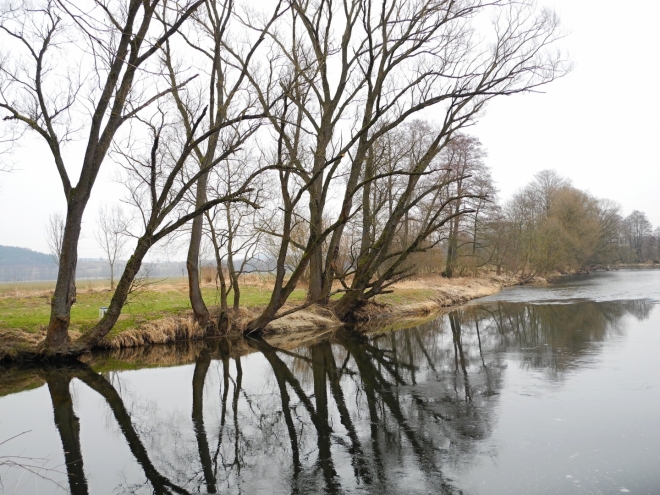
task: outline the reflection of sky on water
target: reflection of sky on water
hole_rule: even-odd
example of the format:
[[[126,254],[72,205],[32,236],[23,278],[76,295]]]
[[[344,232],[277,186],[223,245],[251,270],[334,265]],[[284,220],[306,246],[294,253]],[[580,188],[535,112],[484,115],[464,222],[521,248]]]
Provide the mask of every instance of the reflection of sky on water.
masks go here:
[[[499,301],[516,302],[569,302],[576,300],[606,301],[646,299],[660,302],[660,269],[632,269],[563,277],[556,282],[545,286],[518,286],[506,288],[499,293],[470,302],[478,305],[483,302]]]
[[[194,350],[192,363],[180,366],[96,374],[87,367],[4,371],[0,380],[8,383],[48,381],[48,386],[0,397],[0,439],[27,430],[33,431],[0,448],[0,456],[18,452],[27,456],[48,457],[48,465],[62,472],[49,474],[69,487],[62,447],[81,452],[84,478],[74,493],[356,493],[393,494],[462,493],[485,494],[528,493],[658,493],[660,485],[660,422],[660,360],[660,311],[649,299],[596,302],[587,297],[584,301],[558,304],[491,301],[466,307],[417,328],[395,332],[385,330],[362,338],[344,330],[310,346],[283,352],[263,342],[253,342],[254,352],[231,360],[223,340],[172,347],[173,356]],[[3,490],[8,493],[66,493],[51,483],[0,468]],[[640,272],[615,273],[621,286],[636,287]],[[595,277],[595,294],[604,294],[601,278]],[[588,278],[570,282],[584,292]],[[550,300],[563,299],[561,286]],[[146,359],[150,349],[135,350]]]
[[[531,372],[514,359],[508,367],[498,409],[498,424],[488,441],[497,453],[492,457],[478,456],[453,473],[459,484],[468,493],[491,494],[528,493],[627,493],[660,494],[660,475],[657,468],[660,464],[660,399],[660,369],[657,358],[660,347],[660,313],[656,309],[647,320],[641,322],[629,317],[624,318],[625,334],[591,344],[588,350],[563,376],[559,386],[540,371]]]

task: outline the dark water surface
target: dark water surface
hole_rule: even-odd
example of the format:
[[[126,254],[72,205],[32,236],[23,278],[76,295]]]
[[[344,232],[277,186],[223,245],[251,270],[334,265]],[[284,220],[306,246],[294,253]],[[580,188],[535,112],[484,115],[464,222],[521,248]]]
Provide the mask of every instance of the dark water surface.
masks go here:
[[[0,441],[25,433],[0,445],[1,494],[74,494],[229,493],[259,494],[318,493],[434,494],[439,493],[499,494],[660,493],[660,270],[609,273],[568,279],[547,288],[511,288],[415,328],[400,330],[385,328],[362,336],[343,329],[302,346],[272,342],[231,343],[224,340],[132,351],[93,359],[91,366],[0,370]],[[31,464],[33,472],[6,465],[12,461]]]

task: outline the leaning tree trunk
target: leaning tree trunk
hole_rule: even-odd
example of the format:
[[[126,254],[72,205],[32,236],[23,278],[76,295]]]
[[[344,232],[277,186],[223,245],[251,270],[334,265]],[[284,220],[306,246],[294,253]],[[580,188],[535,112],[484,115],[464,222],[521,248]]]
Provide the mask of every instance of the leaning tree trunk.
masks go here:
[[[137,245],[133,254],[128,261],[123,272],[106,313],[100,321],[88,332],[83,335],[71,345],[69,354],[74,355],[78,355],[88,351],[98,344],[112,329],[116,323],[127,300],[133,286],[133,283],[141,267],[142,262],[153,242],[152,235],[148,234],[139,239]]]
[[[191,236],[186,264],[188,273],[189,293],[190,302],[197,322],[205,329],[209,323],[209,312],[204,302],[202,295],[200,286],[199,265],[199,259],[203,225],[204,215],[199,215],[193,218]],[[208,174],[207,172],[199,177],[197,184],[197,195],[195,208],[198,209],[206,202],[206,193]]]
[[[283,288],[278,280],[275,286],[268,305],[257,318],[253,320],[249,323],[244,331],[244,335],[258,334],[263,331],[270,322],[276,319],[277,313],[285,303],[295,288],[302,275],[307,267],[307,262],[303,261],[298,266],[291,276],[286,285]]]

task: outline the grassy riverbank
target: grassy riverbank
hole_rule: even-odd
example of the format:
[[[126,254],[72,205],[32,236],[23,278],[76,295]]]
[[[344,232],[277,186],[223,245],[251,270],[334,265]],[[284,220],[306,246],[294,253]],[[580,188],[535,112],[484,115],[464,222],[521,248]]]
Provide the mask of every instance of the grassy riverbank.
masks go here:
[[[50,301],[54,288],[54,282],[28,283],[0,284],[0,330],[17,329],[32,333],[43,332],[50,316]],[[167,316],[179,316],[188,312],[191,308],[188,296],[188,288],[186,279],[176,279],[154,283],[135,293],[131,296],[113,332],[115,334]],[[106,281],[95,281],[78,287],[77,301],[72,308],[70,331],[81,332],[93,326],[99,319],[99,308],[108,306],[113,294]],[[270,296],[270,284],[255,277],[241,289],[242,306],[252,308],[266,305]],[[217,289],[211,284],[205,284],[202,290],[206,304],[211,308],[218,305]],[[299,302],[305,298],[305,290],[296,290],[291,296],[292,302]]]
[[[152,284],[134,294],[116,326],[104,342],[104,347],[115,349],[201,338],[205,335],[192,318],[186,280],[180,279]],[[421,316],[477,298],[493,294],[505,286],[519,283],[514,277],[448,278],[434,277],[413,279],[394,285],[392,293],[382,295],[361,310],[363,320]],[[49,314],[53,288],[46,283],[0,284],[0,355],[12,355],[18,347],[32,346],[44,337]],[[79,286],[76,303],[72,310],[72,324],[69,330],[73,339],[98,321],[99,308],[109,304],[112,292],[100,282]],[[310,307],[273,322],[267,327],[267,334],[282,334],[325,329],[342,325],[327,308]],[[241,309],[232,315],[231,326],[233,333],[239,333],[245,323],[258,314],[270,297],[271,285],[266,278],[254,277],[245,281],[241,289]],[[202,288],[205,301],[212,310],[219,304],[215,285],[207,284]],[[304,300],[306,292],[301,287],[292,294],[288,306],[293,307]]]

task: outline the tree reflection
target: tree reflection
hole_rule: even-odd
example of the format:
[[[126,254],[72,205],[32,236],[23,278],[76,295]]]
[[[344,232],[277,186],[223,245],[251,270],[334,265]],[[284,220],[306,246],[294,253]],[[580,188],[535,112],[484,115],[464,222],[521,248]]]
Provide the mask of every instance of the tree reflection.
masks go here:
[[[206,376],[211,363],[211,359],[210,354],[206,348],[200,354],[195,365],[192,384],[193,397],[192,416],[193,425],[197,442],[199,455],[203,470],[204,477],[208,493],[217,493],[216,486],[215,472],[211,458],[207,436],[204,425],[203,408],[203,393]]]
[[[80,444],[80,426],[78,417],[74,413],[72,397],[70,391],[70,383],[73,375],[68,368],[50,368],[44,374],[52,402],[54,414],[54,421],[61,438],[67,470],[67,474],[70,490],[73,495],[88,495],[87,481],[84,474],[83,459]]]
[[[187,490],[175,484],[159,472],[150,459],[148,452],[134,427],[129,414],[121,397],[111,383],[101,375],[94,372],[91,368],[85,366],[75,367],[75,377],[79,379],[89,387],[103,397],[111,410],[118,425],[133,455],[142,468],[146,477],[152,486],[155,494],[168,494],[172,493],[189,494]]]
[[[71,493],[88,494],[80,440],[80,428],[69,389],[71,381],[76,378],[103,397],[125,441],[148,481],[106,491],[133,493],[173,494],[233,492],[342,493],[362,488],[379,493],[456,493],[456,489],[445,475],[447,465],[466,465],[491,433],[507,360],[514,356],[525,365],[544,368],[556,373],[581,364],[589,343],[622,331],[622,317],[647,318],[654,306],[648,301],[562,305],[501,304],[470,306],[409,330],[362,335],[346,327],[311,345],[293,350],[278,349],[261,338],[248,341],[255,354],[231,358],[222,340],[207,343],[197,354],[190,383],[192,398],[192,416],[168,418],[156,409],[147,419],[160,434],[181,439],[171,452],[155,452],[124,404],[126,392],[85,365],[39,370],[50,391],[56,425],[64,451]],[[254,376],[254,369],[267,370],[263,376]]]

